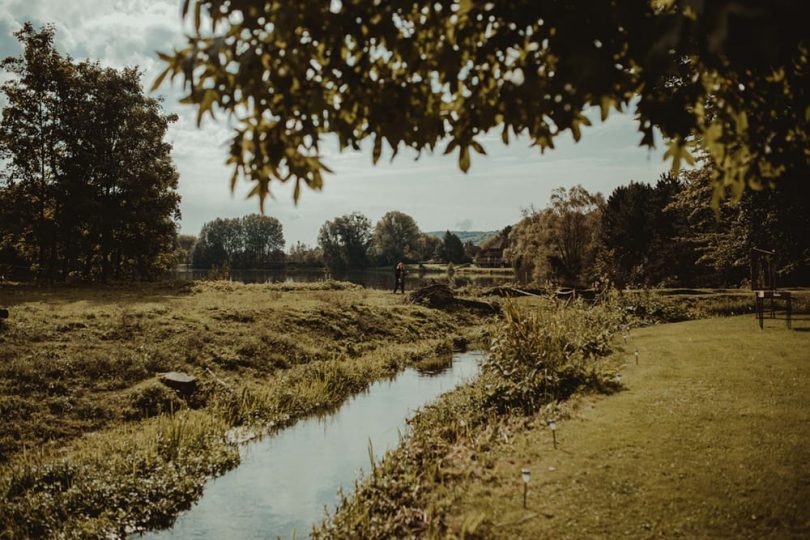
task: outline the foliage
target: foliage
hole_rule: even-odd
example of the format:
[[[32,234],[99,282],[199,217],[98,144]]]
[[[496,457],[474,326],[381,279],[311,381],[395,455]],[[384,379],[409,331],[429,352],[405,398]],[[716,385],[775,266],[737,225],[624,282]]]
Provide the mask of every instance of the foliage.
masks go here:
[[[252,214],[238,218],[219,218],[204,224],[192,253],[193,266],[200,268],[209,268],[225,265],[230,268],[261,268],[276,267],[284,262],[284,241],[281,223],[275,218],[256,214]]]
[[[159,101],[144,96],[138,70],[129,68],[119,71],[87,61],[76,63],[54,49],[54,28],[47,26],[37,32],[30,23],[15,34],[23,49],[22,56],[5,58],[1,65],[7,76],[1,88],[6,101],[0,125],[0,157],[6,163],[0,182],[0,248],[14,259],[22,259],[37,276],[47,279],[77,277],[88,279],[134,276],[151,278],[174,264],[175,220],[179,218],[178,176],[170,156],[171,146],[163,140],[169,125],[176,117],[163,114]]]
[[[429,233],[422,233],[419,241],[420,249],[420,261],[433,261],[438,262],[444,260],[443,247],[443,242],[441,238]]]
[[[687,283],[696,276],[694,264],[696,257],[692,248],[678,238],[689,234],[686,223],[679,213],[666,210],[684,187],[681,178],[663,174],[655,186],[635,182],[616,188],[608,199],[602,213],[598,262],[599,272],[619,287],[630,285],[639,286],[664,285],[670,286]]]
[[[304,267],[320,267],[324,266],[323,252],[321,248],[317,247],[310,247],[299,241],[291,247],[286,259],[288,264],[297,265]]]
[[[591,194],[580,185],[568,189],[558,188],[553,191],[549,206],[542,211],[530,210],[524,212],[524,218],[512,228],[509,234],[510,245],[504,256],[511,261],[520,279],[543,283],[549,281],[570,285],[590,284],[594,277],[595,269],[594,265],[598,247],[599,228],[604,201],[600,193]]]
[[[185,235],[181,234],[176,237],[176,256],[178,264],[192,264],[192,258],[191,258],[195,245],[197,241],[197,237],[193,235]]]
[[[469,259],[465,251],[464,246],[458,236],[448,230],[445,234],[443,240],[442,253],[443,255],[442,260],[450,263],[460,264],[461,263],[469,262]]]
[[[775,252],[774,266],[778,284],[806,283],[810,276],[810,242],[806,236],[810,226],[810,186],[802,181],[779,183],[773,190],[747,191],[738,203],[722,203],[716,213],[711,207],[713,189],[711,177],[717,173],[711,161],[706,161],[701,168],[685,172],[685,185],[671,204],[672,211],[678,213],[688,228],[682,232],[679,240],[691,246],[699,254],[698,263],[708,268],[706,281],[714,285],[737,284],[750,279],[750,265],[751,249],[755,247]]]
[[[129,409],[125,414],[132,419],[138,419],[149,418],[164,413],[173,413],[180,410],[185,407],[185,402],[179,397],[175,391],[155,380],[148,382],[133,389],[128,395]]]
[[[450,232],[459,237],[459,238],[465,245],[469,242],[481,247],[482,245],[494,237],[498,236],[498,231],[479,231],[457,230],[451,230]],[[424,234],[434,237],[440,240],[444,237],[446,230],[444,231],[429,231]]]
[[[612,108],[621,110],[637,99],[637,121],[644,146],[653,147],[655,127],[664,135],[675,172],[683,161],[692,162],[686,141],[700,141],[719,165],[714,187],[730,185],[738,196],[746,187],[780,180],[786,172],[806,169],[808,162],[808,46],[802,2],[781,0],[753,7],[743,0],[631,0],[616,2],[519,0],[507,3],[460,0],[389,2],[368,0],[289,4],[278,0],[266,2],[261,10],[252,4],[219,0],[183,0],[183,14],[193,13],[193,28],[186,47],[160,56],[166,69],[154,83],[157,88],[166,77],[182,77],[186,91],[183,101],[196,107],[199,119],[220,109],[236,122],[229,159],[235,184],[240,174],[256,183],[253,190],[263,204],[272,181],[294,181],[297,201],[302,184],[321,190],[327,166],[321,161],[320,144],[324,134],[335,134],[342,148],[359,149],[370,138],[374,163],[381,157],[384,142],[396,153],[401,149],[458,151],[459,168],[468,171],[471,152],[486,152],[477,137],[497,127],[506,143],[512,135],[526,135],[540,150],[551,149],[558,134],[569,131],[577,141],[589,122],[584,111],[599,106],[603,120]]]
[[[568,306],[551,304],[543,309],[523,310],[513,303],[508,303],[503,311],[504,319],[492,341],[490,352],[483,365],[483,371],[496,375],[487,390],[486,404],[501,413],[519,407],[526,415],[535,412],[544,404],[568,395],[587,380],[590,362],[596,357],[610,353],[609,341],[620,325],[620,314],[615,310],[600,306],[588,309],[582,303]]]
[[[324,261],[330,269],[337,270],[365,268],[369,263],[369,250],[372,242],[371,223],[363,214],[356,212],[351,214],[338,217],[330,221],[325,222],[319,231],[318,242],[320,248],[323,252]]]
[[[372,250],[378,264],[383,266],[394,265],[400,262],[413,262],[420,259],[420,245],[421,231],[413,218],[405,213],[397,211],[388,211],[375,225],[372,241]]]

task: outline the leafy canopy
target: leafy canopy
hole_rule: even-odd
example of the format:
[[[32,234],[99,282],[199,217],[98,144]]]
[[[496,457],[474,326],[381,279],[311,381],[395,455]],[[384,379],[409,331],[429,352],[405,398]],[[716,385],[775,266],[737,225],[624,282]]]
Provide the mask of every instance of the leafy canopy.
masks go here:
[[[184,49],[160,56],[167,67],[154,84],[180,75],[187,93],[182,101],[196,106],[199,120],[218,109],[230,115],[235,126],[228,162],[233,168],[232,187],[241,174],[255,183],[252,193],[263,203],[273,181],[295,182],[294,199],[299,199],[302,184],[321,190],[326,167],[319,148],[324,134],[335,134],[342,148],[359,149],[362,141],[371,140],[374,163],[381,157],[384,142],[397,154],[400,149],[457,152],[460,169],[469,169],[471,151],[485,153],[479,136],[497,127],[505,144],[516,134],[523,134],[542,150],[553,148],[556,136],[568,130],[579,141],[589,107],[599,107],[604,120],[612,107],[622,111],[637,97],[637,120],[643,146],[653,147],[655,126],[664,134],[673,169],[693,160],[687,146],[700,142],[719,166],[714,182],[716,199],[730,186],[738,198],[747,185],[755,188],[808,166],[808,45],[803,1],[702,0],[504,0],[487,2],[468,0],[338,0],[315,2],[224,0],[183,0],[183,15],[193,17],[193,30]]]

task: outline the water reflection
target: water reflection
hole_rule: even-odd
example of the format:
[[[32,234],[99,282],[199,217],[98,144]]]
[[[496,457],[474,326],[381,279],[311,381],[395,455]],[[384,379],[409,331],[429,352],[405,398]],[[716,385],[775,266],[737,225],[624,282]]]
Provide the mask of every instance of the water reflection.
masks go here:
[[[189,511],[181,515],[172,529],[143,535],[147,538],[291,538],[294,532],[298,538],[307,536],[312,526],[322,519],[325,507],[333,511],[338,501],[338,488],[350,492],[361,470],[369,468],[368,443],[372,442],[376,460],[399,443],[399,433],[408,430],[405,420],[413,411],[478,373],[479,352],[458,354],[450,369],[433,376],[423,375],[412,369],[404,371],[394,379],[373,384],[368,391],[349,400],[336,412],[321,418],[311,418],[300,422],[276,435],[243,446],[241,466],[207,485],[202,499]]]

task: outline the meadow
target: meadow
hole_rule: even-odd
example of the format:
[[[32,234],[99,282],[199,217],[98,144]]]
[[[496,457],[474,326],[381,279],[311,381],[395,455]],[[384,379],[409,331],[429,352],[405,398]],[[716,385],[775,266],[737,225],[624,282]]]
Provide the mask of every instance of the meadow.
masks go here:
[[[237,465],[236,441],[284,427],[300,417],[333,409],[347,397],[411,364],[422,364],[430,370],[455,348],[482,337],[481,318],[464,311],[444,312],[404,303],[402,297],[345,283],[251,285],[217,281],[168,283],[121,287],[38,287],[12,284],[0,286],[0,303],[10,308],[11,316],[0,331],[0,412],[0,507],[0,532],[12,538],[64,534],[91,537],[165,525],[199,495],[207,478]],[[159,373],[179,370],[198,377],[197,391],[185,398],[157,381]]]

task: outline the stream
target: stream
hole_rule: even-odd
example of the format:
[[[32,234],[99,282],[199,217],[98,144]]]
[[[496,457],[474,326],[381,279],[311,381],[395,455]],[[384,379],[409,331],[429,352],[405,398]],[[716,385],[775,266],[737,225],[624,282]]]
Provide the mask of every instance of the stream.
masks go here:
[[[390,380],[375,382],[368,390],[348,399],[335,413],[304,419],[278,433],[241,446],[241,463],[237,468],[209,482],[200,500],[189,510],[180,515],[172,528],[144,534],[133,538],[158,539],[293,538],[307,538],[312,527],[323,519],[325,510],[335,511],[339,488],[349,495],[362,471],[369,471],[369,440],[372,444],[375,462],[388,450],[398,446],[400,434],[407,433],[406,419],[417,409],[478,374],[479,352],[456,353],[452,366],[438,374],[426,375],[409,368]]]

